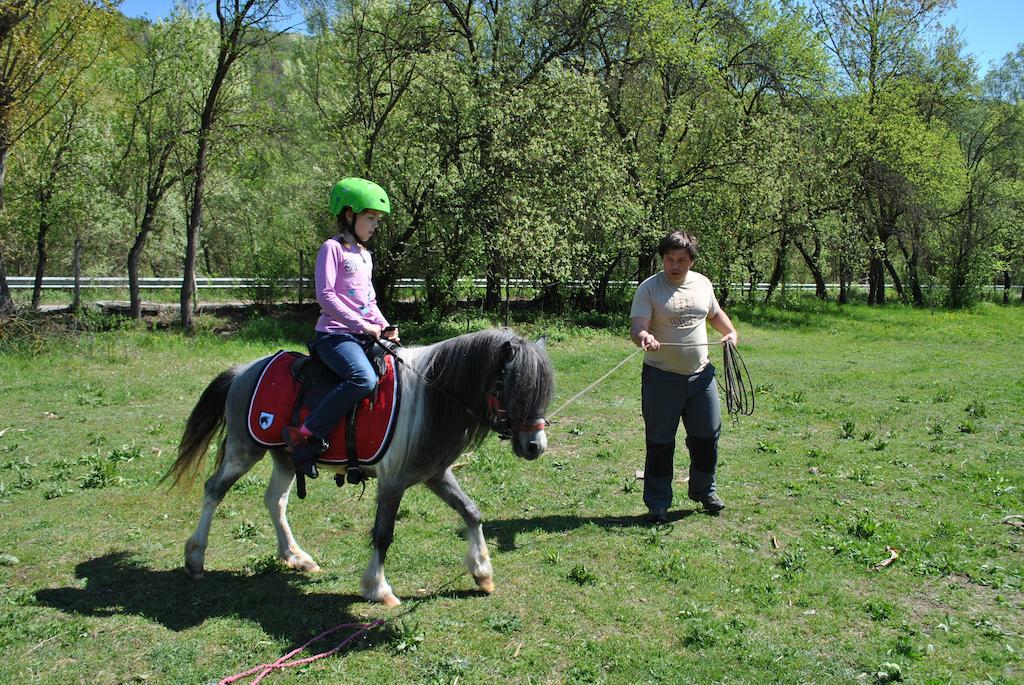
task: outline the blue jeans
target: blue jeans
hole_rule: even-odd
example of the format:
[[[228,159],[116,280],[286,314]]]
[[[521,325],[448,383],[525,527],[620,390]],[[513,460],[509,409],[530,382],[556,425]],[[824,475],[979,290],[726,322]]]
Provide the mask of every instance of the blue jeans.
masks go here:
[[[644,483],[644,502],[651,510],[666,510],[672,505],[672,477],[676,435],[681,418],[687,435],[686,442],[690,455],[690,476],[688,494],[691,499],[698,499],[715,493],[715,474],[717,462],[717,445],[721,426],[720,405],[713,366],[709,363],[701,372],[688,376],[667,372],[648,365],[642,367],[642,409],[645,423],[646,441],[646,457]]]
[[[344,416],[360,401],[371,393],[377,382],[376,371],[368,359],[362,341],[357,337],[348,333],[334,334],[316,332],[314,346],[318,356],[343,381],[327,393],[318,405],[303,422],[313,434],[319,438],[325,439]]]

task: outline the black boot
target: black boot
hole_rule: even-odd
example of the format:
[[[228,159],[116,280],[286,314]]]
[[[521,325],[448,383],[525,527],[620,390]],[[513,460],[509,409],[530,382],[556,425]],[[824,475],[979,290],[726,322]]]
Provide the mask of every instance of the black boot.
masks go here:
[[[311,448],[303,448],[290,454],[297,474],[303,475],[311,479],[318,478],[318,470],[316,465],[319,452]]]
[[[313,437],[308,445],[300,447],[289,453],[291,457],[297,474],[313,479],[318,477],[317,461],[319,455],[323,453],[328,449],[328,445],[326,441]]]

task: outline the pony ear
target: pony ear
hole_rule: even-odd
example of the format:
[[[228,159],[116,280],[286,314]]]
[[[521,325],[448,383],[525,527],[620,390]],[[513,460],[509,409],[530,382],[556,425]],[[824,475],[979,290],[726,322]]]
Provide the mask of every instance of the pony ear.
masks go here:
[[[543,335],[536,340],[534,344],[543,350],[546,350],[546,344],[547,336]]]

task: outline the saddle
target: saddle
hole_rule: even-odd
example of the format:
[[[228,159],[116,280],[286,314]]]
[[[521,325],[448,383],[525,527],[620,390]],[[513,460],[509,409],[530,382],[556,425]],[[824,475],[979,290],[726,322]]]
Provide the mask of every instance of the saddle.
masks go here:
[[[285,445],[282,432],[286,425],[300,425],[325,395],[342,380],[316,357],[292,351],[279,351],[267,362],[253,391],[248,412],[248,428],[251,438],[259,444],[268,447],[280,447]],[[336,466],[346,465],[350,483],[362,480],[358,467],[376,464],[389,446],[397,420],[400,403],[400,386],[398,370],[393,351],[375,343],[366,351],[378,374],[378,381],[372,393],[358,403],[338,424],[327,439],[328,449],[318,457],[318,463]],[[344,481],[340,475],[336,478],[340,486]]]

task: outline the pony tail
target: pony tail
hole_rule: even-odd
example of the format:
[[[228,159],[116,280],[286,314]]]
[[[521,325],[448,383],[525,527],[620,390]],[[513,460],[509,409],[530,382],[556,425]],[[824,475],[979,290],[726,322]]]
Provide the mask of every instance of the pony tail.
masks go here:
[[[228,392],[238,373],[238,367],[233,367],[221,373],[207,386],[187,420],[184,433],[178,447],[178,457],[158,483],[162,483],[169,478],[173,478],[170,488],[178,487],[182,482],[193,482],[210,444],[217,435],[223,431],[225,424],[225,409]],[[221,439],[221,449],[218,455],[218,459],[222,458],[224,441]]]

